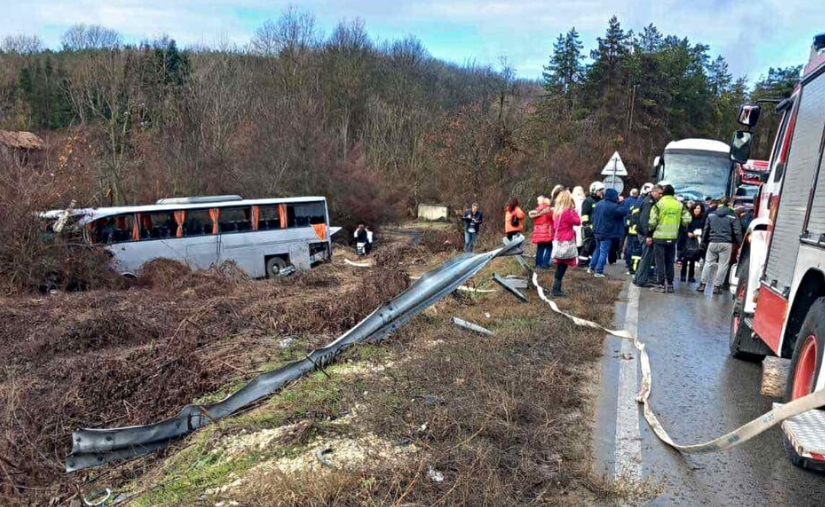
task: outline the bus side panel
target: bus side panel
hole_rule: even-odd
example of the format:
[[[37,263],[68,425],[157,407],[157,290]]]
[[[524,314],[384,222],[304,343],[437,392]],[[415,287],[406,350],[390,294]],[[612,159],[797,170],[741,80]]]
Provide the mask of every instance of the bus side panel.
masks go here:
[[[176,238],[138,241],[115,244],[109,248],[114,255],[116,266],[121,272],[135,273],[146,263],[156,259],[164,258],[186,263],[193,269],[205,269],[216,263],[217,257],[216,236],[202,236],[190,238]]]
[[[766,343],[773,352],[781,357],[781,340],[784,323],[789,307],[787,301],[766,286],[762,285],[759,290],[757,308],[754,317],[754,323],[753,327],[754,331],[762,341]]]
[[[299,269],[308,269],[309,267],[304,268],[302,262],[296,263],[291,254],[292,248],[300,248],[308,254],[310,242],[317,241],[317,236],[311,227],[268,230],[249,232],[220,234],[220,255],[219,262],[228,261],[233,261],[251,277],[256,278],[261,278],[266,276],[265,266],[267,258],[273,256],[282,256]]]

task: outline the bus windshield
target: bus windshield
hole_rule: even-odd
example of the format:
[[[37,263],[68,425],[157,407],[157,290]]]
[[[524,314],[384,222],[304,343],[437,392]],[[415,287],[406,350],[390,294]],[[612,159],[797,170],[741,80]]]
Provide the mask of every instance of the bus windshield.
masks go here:
[[[665,162],[665,168],[664,179],[673,186],[677,195],[682,195],[687,199],[700,200],[707,196],[716,199],[726,195],[731,171],[731,162],[727,154],[712,152],[686,151],[671,152],[666,151],[664,156]]]

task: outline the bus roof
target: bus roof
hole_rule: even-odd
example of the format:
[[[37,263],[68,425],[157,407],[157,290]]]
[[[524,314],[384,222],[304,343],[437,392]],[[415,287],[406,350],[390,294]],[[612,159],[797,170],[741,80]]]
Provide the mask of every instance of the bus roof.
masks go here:
[[[290,204],[314,202],[322,201],[326,202],[326,198],[322,196],[307,196],[307,197],[251,199],[209,202],[188,204],[158,204],[116,207],[105,207],[76,209],[71,212],[72,216],[83,215],[82,223],[90,222],[98,219],[122,214],[168,212],[179,210],[190,210],[232,207],[253,206],[257,205]],[[57,218],[63,214],[65,210],[53,210],[39,214],[44,218]]]
[[[672,151],[707,151],[728,154],[730,153],[730,146],[724,142],[707,139],[690,138],[671,142],[665,147],[665,152]]]

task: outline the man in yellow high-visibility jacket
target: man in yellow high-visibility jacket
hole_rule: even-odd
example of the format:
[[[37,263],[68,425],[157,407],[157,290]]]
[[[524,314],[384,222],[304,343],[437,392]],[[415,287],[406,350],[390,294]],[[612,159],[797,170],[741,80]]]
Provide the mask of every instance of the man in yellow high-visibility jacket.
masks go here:
[[[676,244],[681,227],[687,227],[691,220],[690,215],[685,207],[674,197],[675,191],[672,185],[665,185],[663,191],[663,197],[657,201],[651,210],[649,222],[649,227],[653,232],[652,241],[654,248],[657,278],[663,285],[655,289],[664,293],[673,293],[674,269]]]

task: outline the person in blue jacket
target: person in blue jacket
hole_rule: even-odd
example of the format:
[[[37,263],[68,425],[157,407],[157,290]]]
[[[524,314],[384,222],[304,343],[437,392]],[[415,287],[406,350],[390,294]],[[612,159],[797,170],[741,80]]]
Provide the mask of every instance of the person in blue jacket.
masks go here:
[[[606,190],[604,199],[597,204],[593,216],[593,229],[597,246],[590,263],[588,272],[595,273],[595,277],[604,277],[604,267],[607,262],[610,250],[614,242],[620,241],[622,236],[626,211],[619,206],[618,192],[612,188]]]

